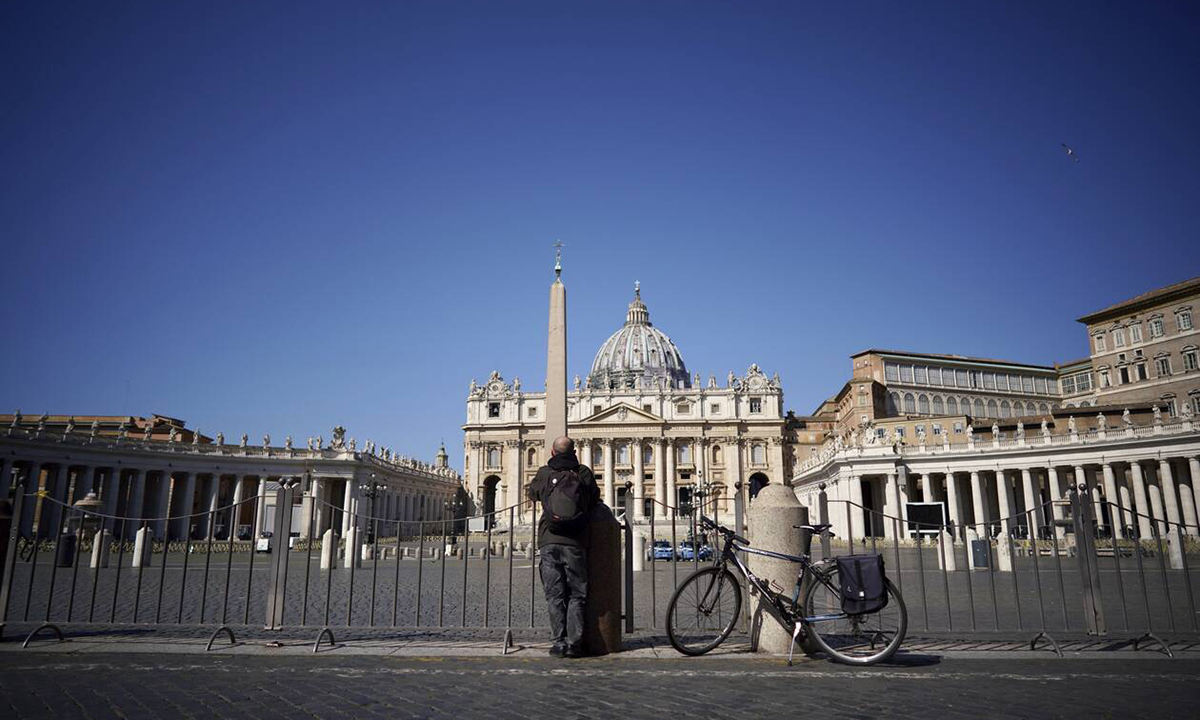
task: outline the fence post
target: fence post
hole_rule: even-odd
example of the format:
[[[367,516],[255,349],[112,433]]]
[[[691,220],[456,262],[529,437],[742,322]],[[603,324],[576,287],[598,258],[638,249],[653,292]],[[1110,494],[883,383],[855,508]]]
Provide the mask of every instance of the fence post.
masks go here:
[[[1085,626],[1089,634],[1098,635],[1106,634],[1102,605],[1096,591],[1099,582],[1092,513],[1092,505],[1086,485],[1080,484],[1071,488],[1070,493],[1071,508],[1076,544],[1076,553],[1080,570]],[[1081,493],[1085,494],[1085,499],[1081,499]]]
[[[634,629],[634,619],[633,550],[632,507],[632,483],[627,482],[624,500],[624,612],[624,633],[632,633]]]
[[[272,535],[270,574],[267,597],[266,621],[265,630],[282,630],[285,601],[285,592],[288,566],[292,508],[295,480],[283,479],[276,494],[276,509]]]
[[[828,501],[825,483],[819,483],[818,508],[818,524],[829,524]],[[831,554],[831,550],[830,533],[828,529],[821,533],[822,558],[828,558]]]
[[[11,595],[16,558],[17,547],[20,534],[20,525],[22,510],[25,500],[25,484],[21,482],[16,485],[14,498],[7,522],[8,527],[0,527],[0,531],[3,535],[3,556],[2,583],[0,583],[0,638],[2,638],[7,618],[9,601]],[[8,505],[8,501],[0,497],[0,505]],[[4,509],[0,507],[0,513]]]
[[[735,492],[734,505],[735,503],[735,532],[740,535],[744,534],[745,530],[744,519],[744,507],[743,482],[739,481],[734,484]]]

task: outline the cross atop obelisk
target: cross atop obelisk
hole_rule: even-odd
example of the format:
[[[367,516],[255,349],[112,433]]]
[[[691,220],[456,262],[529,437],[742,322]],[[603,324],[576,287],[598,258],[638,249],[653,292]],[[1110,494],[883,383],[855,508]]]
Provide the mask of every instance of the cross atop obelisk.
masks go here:
[[[566,403],[567,381],[566,292],[561,279],[562,266],[561,261],[562,241],[554,243],[556,251],[555,268],[555,279],[550,289],[550,298],[546,384],[545,441],[545,457],[549,457],[551,445],[556,438],[567,434],[567,408]]]

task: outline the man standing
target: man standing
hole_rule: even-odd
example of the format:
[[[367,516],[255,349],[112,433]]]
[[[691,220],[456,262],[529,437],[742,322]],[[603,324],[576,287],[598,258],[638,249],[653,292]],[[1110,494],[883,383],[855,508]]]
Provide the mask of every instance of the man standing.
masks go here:
[[[578,461],[573,440],[563,435],[552,442],[552,456],[547,464],[539,469],[528,489],[528,498],[541,503],[538,536],[541,562],[540,571],[546,597],[554,643],[550,651],[553,656],[574,658],[583,656],[582,640],[587,587],[587,566],[585,550],[590,512],[599,500],[599,491],[591,469]]]

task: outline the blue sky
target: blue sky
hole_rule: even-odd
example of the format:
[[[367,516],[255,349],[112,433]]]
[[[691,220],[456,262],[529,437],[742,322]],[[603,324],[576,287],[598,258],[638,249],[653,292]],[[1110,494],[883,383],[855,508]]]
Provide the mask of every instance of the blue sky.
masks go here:
[[[443,438],[458,466],[467,384],[495,369],[534,388],[544,374],[545,326],[555,239],[563,239],[569,299],[569,374],[586,373],[596,348],[621,324],[636,279],[652,317],[679,345],[690,370],[721,376],[755,362],[783,378],[787,408],[807,414],[849,377],[849,354],[871,346],[1053,363],[1087,354],[1079,315],[1160,285],[1200,274],[1200,176],[1197,9],[1194,3],[980,3],[616,2],[520,3],[6,3],[0,6],[0,195],[5,351],[0,354],[0,400],[27,413],[168,414],[213,433],[307,437],[344,423],[352,435],[430,459]]]

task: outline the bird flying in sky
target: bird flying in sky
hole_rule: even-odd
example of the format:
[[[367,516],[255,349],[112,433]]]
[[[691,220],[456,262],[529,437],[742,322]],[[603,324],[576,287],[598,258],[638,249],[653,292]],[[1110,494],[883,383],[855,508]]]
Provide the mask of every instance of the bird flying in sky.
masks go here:
[[[1061,143],[1061,146],[1069,157],[1075,162],[1079,162],[1078,156],[1073,149],[1064,143]]]

